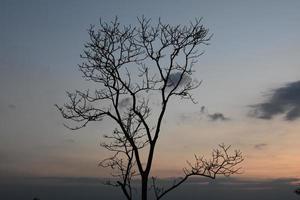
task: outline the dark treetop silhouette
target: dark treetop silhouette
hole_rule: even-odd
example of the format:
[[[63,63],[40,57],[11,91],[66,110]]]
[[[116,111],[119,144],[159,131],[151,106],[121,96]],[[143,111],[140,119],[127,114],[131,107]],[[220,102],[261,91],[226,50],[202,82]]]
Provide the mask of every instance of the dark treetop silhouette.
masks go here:
[[[138,24],[134,26],[121,26],[117,18],[111,22],[107,23],[100,21],[99,27],[92,26],[88,31],[90,39],[86,44],[82,56],[83,62],[79,67],[85,79],[98,84],[99,88],[92,92],[84,91],[67,92],[69,102],[63,106],[56,105],[64,118],[75,122],[75,126],[65,125],[71,129],[79,129],[86,126],[89,122],[100,121],[105,117],[111,119],[117,126],[111,135],[105,135],[106,142],[100,145],[112,152],[112,156],[100,162],[100,166],[113,169],[112,176],[119,180],[107,183],[111,185],[120,187],[126,198],[130,200],[137,194],[133,192],[132,178],[139,177],[141,181],[140,191],[142,200],[146,200],[149,196],[148,192],[150,188],[148,182],[156,146],[160,133],[162,122],[166,112],[167,106],[171,99],[179,97],[179,100],[186,99],[196,103],[190,92],[198,87],[202,82],[192,79],[193,67],[201,53],[198,48],[202,45],[207,45],[212,36],[208,34],[208,30],[201,24],[201,20],[196,20],[185,26],[165,24],[160,21],[153,25],[150,19],[138,18]],[[243,161],[242,155],[240,151],[229,152],[231,146],[219,145],[218,149],[213,150],[211,159],[195,156],[195,163],[187,162],[188,166],[183,170],[184,176],[168,188],[159,187],[155,178],[152,178],[151,188],[153,189],[155,198],[160,199],[187,180],[190,176],[201,176],[214,179],[218,174],[228,176],[239,172],[237,165]]]

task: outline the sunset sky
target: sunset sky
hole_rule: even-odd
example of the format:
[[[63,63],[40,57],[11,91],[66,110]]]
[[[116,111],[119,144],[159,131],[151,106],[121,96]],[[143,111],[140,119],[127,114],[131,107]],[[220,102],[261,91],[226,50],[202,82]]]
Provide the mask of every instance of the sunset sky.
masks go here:
[[[104,177],[109,176],[108,171],[98,167],[98,162],[109,154],[99,146],[103,134],[108,134],[114,125],[107,120],[76,131],[70,131],[63,126],[64,121],[54,105],[66,103],[66,91],[88,88],[88,83],[83,80],[77,66],[81,61],[79,56],[82,52],[84,43],[89,40],[87,30],[91,24],[97,24],[99,19],[110,21],[117,15],[123,24],[136,24],[136,17],[144,15],[156,21],[159,16],[164,23],[177,24],[186,24],[193,19],[203,17],[203,23],[213,35],[209,46],[204,47],[205,53],[199,60],[195,69],[194,77],[204,83],[193,93],[199,104],[195,104],[185,101],[179,103],[175,101],[170,104],[164,121],[153,167],[153,174],[165,177],[180,176],[187,160],[193,159],[194,154],[209,156],[210,151],[220,143],[231,144],[233,149],[241,149],[246,160],[242,163],[243,171],[239,178],[260,179],[300,178],[300,0],[279,1],[275,0],[256,1],[190,0],[155,0],[149,1],[139,0],[84,1],[28,0],[24,1],[8,0],[0,0],[0,167],[0,178],[19,177]],[[201,106],[206,106],[202,113]]]

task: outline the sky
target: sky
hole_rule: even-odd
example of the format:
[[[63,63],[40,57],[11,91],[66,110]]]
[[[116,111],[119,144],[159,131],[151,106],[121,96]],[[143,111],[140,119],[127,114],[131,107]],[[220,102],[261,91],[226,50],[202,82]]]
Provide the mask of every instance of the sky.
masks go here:
[[[186,160],[192,159],[194,154],[209,156],[210,151],[222,142],[242,151],[245,159],[242,165],[243,173],[237,177],[257,180],[268,179],[300,179],[300,122],[300,63],[299,59],[300,45],[299,37],[300,33],[300,1],[296,0],[279,1],[275,0],[255,1],[188,0],[138,1],[133,0],[89,1],[62,1],[30,0],[26,1],[0,0],[0,89],[2,93],[0,97],[0,177],[105,177],[109,175],[108,171],[97,166],[98,162],[109,154],[99,146],[103,135],[111,130],[112,124],[107,120],[80,130],[70,131],[63,126],[63,119],[53,104],[63,104],[67,100],[65,92],[89,87],[88,83],[83,80],[77,66],[81,62],[80,55],[88,38],[87,30],[91,24],[97,24],[100,18],[106,22],[118,16],[122,24],[136,24],[136,18],[143,15],[157,21],[159,16],[164,22],[172,24],[185,24],[196,18],[203,17],[203,23],[213,35],[209,45],[204,47],[205,53],[200,58],[193,76],[204,83],[193,93],[199,104],[184,102],[178,107],[175,100],[169,106],[164,123],[153,166],[153,174],[163,177],[180,176]],[[205,114],[200,110],[205,105]]]

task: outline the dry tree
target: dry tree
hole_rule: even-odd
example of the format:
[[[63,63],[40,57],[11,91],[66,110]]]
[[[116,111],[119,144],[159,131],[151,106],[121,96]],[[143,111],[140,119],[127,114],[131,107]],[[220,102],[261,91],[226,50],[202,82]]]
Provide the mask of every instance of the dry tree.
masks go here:
[[[211,159],[195,156],[195,163],[188,162],[188,166],[183,170],[185,176],[168,188],[157,187],[156,179],[152,177],[152,184],[148,183],[157,142],[161,133],[162,122],[165,116],[168,105],[172,98],[180,101],[185,99],[197,103],[190,92],[199,87],[201,83],[192,77],[197,60],[203,53],[200,47],[207,45],[211,38],[207,28],[201,24],[201,19],[197,19],[187,25],[176,25],[166,24],[159,20],[153,24],[151,20],[141,16],[136,25],[120,25],[118,18],[108,23],[101,21],[98,26],[91,26],[89,30],[89,40],[86,44],[82,55],[83,63],[78,66],[85,80],[95,83],[98,87],[93,91],[83,91],[67,92],[68,102],[62,106],[56,105],[64,118],[73,121],[76,125],[66,125],[70,130],[84,128],[89,122],[101,121],[104,117],[112,120],[116,126],[112,134],[105,135],[105,142],[101,144],[104,148],[113,153],[111,157],[105,159],[99,164],[103,167],[108,167],[112,169],[112,175],[116,181],[107,182],[111,185],[120,187],[125,196],[129,200],[137,193],[133,191],[132,179],[136,177],[140,179],[140,187],[136,188],[140,190],[140,199],[145,200],[149,198],[149,189],[153,188],[155,199],[160,199],[187,180],[190,176],[198,176],[214,178],[218,175],[228,176],[239,172],[238,164],[242,162],[243,158],[240,151],[230,152],[230,146],[220,145],[218,149],[214,150]],[[151,102],[155,99],[159,104]]]

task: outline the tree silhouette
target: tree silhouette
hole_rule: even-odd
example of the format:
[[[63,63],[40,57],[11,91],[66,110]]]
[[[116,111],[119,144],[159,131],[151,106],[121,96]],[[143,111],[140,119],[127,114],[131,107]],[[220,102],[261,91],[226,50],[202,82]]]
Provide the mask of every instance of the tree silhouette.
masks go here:
[[[228,176],[239,172],[237,165],[243,161],[241,151],[230,152],[230,146],[222,145],[212,153],[212,159],[195,156],[195,163],[187,162],[188,166],[183,170],[184,176],[168,188],[159,187],[154,177],[150,187],[149,180],[153,159],[162,124],[169,102],[173,99],[181,100],[186,99],[196,103],[190,92],[200,86],[201,82],[192,78],[193,68],[198,58],[204,53],[198,48],[203,45],[207,45],[211,38],[206,28],[201,24],[201,20],[197,19],[185,26],[165,24],[159,20],[154,24],[148,18],[140,17],[136,26],[121,26],[117,18],[109,23],[100,21],[99,26],[92,26],[88,31],[90,40],[85,45],[85,49],[81,56],[83,63],[78,67],[86,80],[97,84],[98,89],[92,91],[76,91],[67,93],[69,101],[63,106],[56,105],[64,118],[74,122],[75,124],[65,126],[73,130],[83,128],[90,122],[98,122],[106,118],[111,119],[116,125],[113,133],[104,136],[105,140],[101,145],[113,154],[112,156],[101,161],[99,166],[112,168],[112,176],[118,180],[109,182],[109,185],[120,187],[127,199],[131,200],[135,194],[133,190],[132,180],[136,177],[140,178],[141,200],[147,200],[149,189],[154,188],[155,199],[160,199],[184,182],[191,176],[201,176],[214,179],[218,175]]]

